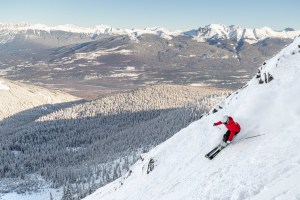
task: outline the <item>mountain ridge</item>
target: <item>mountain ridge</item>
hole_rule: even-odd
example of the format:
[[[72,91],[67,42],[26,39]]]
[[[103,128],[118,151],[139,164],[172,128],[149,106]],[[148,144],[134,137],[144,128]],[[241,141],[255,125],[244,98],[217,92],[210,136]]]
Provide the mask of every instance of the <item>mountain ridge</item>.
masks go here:
[[[203,27],[199,27],[198,29],[184,30],[179,30],[171,31],[165,28],[153,27],[141,29],[131,28],[133,29],[126,29],[114,28],[110,26],[101,24],[93,27],[81,27],[71,24],[60,25],[54,26],[49,26],[42,24],[10,24],[0,23],[0,33],[2,37],[6,34],[10,34],[12,38],[14,34],[25,33],[32,31],[38,35],[43,31],[47,32],[49,34],[54,31],[61,31],[66,32],[83,34],[87,35],[92,38],[101,35],[126,35],[130,36],[134,40],[138,40],[138,36],[145,34],[152,34],[157,35],[166,39],[171,39],[175,36],[189,36],[193,37],[198,41],[204,41],[210,39],[228,39],[236,41],[245,40],[250,43],[255,43],[259,40],[267,38],[288,38],[292,39],[300,34],[300,30],[296,30],[289,28],[279,31],[274,30],[268,27],[256,28],[243,28],[239,26],[232,25],[228,26],[221,24],[210,24]],[[9,40],[2,40],[0,44],[9,42]]]
[[[272,56],[293,40],[288,38],[269,38],[261,39],[267,36],[280,36],[281,32],[287,37],[293,37],[298,31],[277,32],[273,33],[270,28],[265,28],[261,33],[269,32],[260,37],[257,29],[245,30],[237,26],[228,26],[217,24],[212,24],[204,28],[200,28],[182,32],[176,30],[172,36],[169,31],[163,28],[154,27],[145,29],[140,31],[136,29],[117,29],[114,35],[110,34],[116,29],[101,24],[98,31],[94,30],[81,29],[73,25],[60,26],[55,30],[51,30],[43,25],[32,25],[33,29],[26,29],[31,25],[14,25],[22,31],[0,29],[0,58],[1,76],[11,80],[28,81],[46,87],[63,90],[86,99],[94,99],[109,93],[133,89],[152,84],[200,84],[231,89],[237,89],[246,83],[255,72],[261,63]],[[78,32],[65,32],[71,29]]]

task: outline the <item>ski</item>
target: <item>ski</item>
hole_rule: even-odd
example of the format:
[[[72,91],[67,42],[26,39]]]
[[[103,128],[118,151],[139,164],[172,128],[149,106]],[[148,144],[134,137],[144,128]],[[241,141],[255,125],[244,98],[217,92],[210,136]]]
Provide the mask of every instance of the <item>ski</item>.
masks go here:
[[[221,143],[223,144],[220,144],[212,150],[207,154],[206,153],[205,157],[211,160],[212,159],[223,149],[227,146],[229,145],[227,144]]]
[[[211,160],[219,154],[222,150],[228,146],[228,144],[219,144],[219,145],[215,147],[215,148],[205,155],[205,157],[209,159],[210,160]],[[257,134],[259,135],[250,136],[239,139],[238,140],[233,142],[233,143],[238,142],[242,140],[244,140],[257,137],[262,136],[267,134]]]
[[[219,144],[219,145],[207,154],[204,156],[207,158],[210,160],[211,160],[219,154],[222,150],[228,146],[228,144],[225,145],[225,146],[221,144]],[[258,135],[251,136],[243,138],[242,138],[236,141],[234,141],[234,143],[236,142],[240,142],[239,141],[248,139],[257,137],[262,136],[267,134],[260,134]]]
[[[211,160],[219,154],[222,150],[228,146],[227,144],[226,146],[222,146],[211,155],[207,158],[210,160]]]
[[[216,147],[204,156],[207,158],[211,156],[209,155],[212,155],[215,151],[221,147],[221,144],[217,145]]]

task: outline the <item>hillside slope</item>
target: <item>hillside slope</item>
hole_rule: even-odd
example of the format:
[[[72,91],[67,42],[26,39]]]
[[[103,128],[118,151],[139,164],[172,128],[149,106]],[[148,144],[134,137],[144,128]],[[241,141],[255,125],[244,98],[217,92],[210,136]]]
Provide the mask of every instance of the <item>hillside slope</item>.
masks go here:
[[[55,90],[51,90],[36,86],[26,84],[18,82],[15,82],[3,79],[0,79],[0,120],[6,117],[9,117],[22,111],[36,107],[48,104],[55,104],[73,101],[80,99],[76,97],[66,93]]]
[[[82,198],[104,185],[116,179],[126,172],[132,164],[138,160],[140,153],[148,150],[161,143],[195,120],[199,119],[204,112],[208,112],[213,105],[233,91],[208,87],[169,85],[157,85],[127,92],[109,95],[95,101],[83,102],[79,101],[68,103],[43,105],[29,109],[7,118],[3,119],[0,123],[1,130],[0,149],[0,177],[8,181],[0,181],[0,193],[8,193],[1,198],[11,200],[10,196],[20,192],[23,200],[24,193],[32,192],[41,195],[48,194],[46,189],[40,194],[41,187],[33,188],[31,184],[23,184],[30,181],[35,185],[40,185],[37,178],[28,176],[32,174],[39,176],[41,180],[47,183],[47,187],[57,188],[63,185],[72,184],[72,194],[74,198]],[[36,199],[29,194],[25,198]],[[2,88],[7,90],[3,83]],[[13,199],[20,198],[16,195]],[[25,176],[25,180],[20,178]]]
[[[248,84],[215,107],[219,111],[214,114],[210,114],[195,122],[152,150],[133,166],[130,173],[114,182],[103,187],[84,200],[107,200],[172,199],[235,199],[239,200],[246,199],[300,199],[300,156],[298,152],[300,140],[299,130],[300,106],[299,102],[300,80],[300,37],[274,57],[266,62],[260,69],[261,77],[255,77]],[[206,159],[204,155],[220,142],[225,129],[219,130],[211,125],[226,114],[231,115],[240,123],[242,130],[235,140],[239,140],[228,147],[212,161]],[[150,158],[154,159],[154,170],[147,175],[147,168]],[[246,140],[241,138],[259,134],[267,135]]]

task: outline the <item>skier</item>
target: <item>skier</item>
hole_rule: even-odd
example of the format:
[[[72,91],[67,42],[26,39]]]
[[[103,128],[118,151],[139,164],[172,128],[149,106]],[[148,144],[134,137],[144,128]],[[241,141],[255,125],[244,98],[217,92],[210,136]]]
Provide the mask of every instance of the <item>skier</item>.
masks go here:
[[[235,136],[239,133],[241,129],[239,124],[235,122],[231,116],[229,116],[225,115],[222,119],[222,120],[213,124],[213,126],[217,126],[221,124],[224,124],[228,130],[223,136],[223,143],[222,143],[215,147],[215,148],[204,156],[210,160],[211,160],[223,150],[227,146],[228,146]]]
[[[240,131],[241,129],[239,124],[233,120],[234,119],[230,116],[224,115],[226,116],[223,116],[221,121],[214,123],[213,127],[214,126],[217,126],[221,124],[224,124],[228,130],[223,136],[223,142],[229,144],[233,139]]]

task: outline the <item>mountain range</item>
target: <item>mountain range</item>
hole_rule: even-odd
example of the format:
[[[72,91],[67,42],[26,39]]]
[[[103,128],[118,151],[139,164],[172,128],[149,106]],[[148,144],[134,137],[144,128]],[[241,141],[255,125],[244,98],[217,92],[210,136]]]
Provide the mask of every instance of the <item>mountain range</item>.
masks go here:
[[[171,40],[173,37],[182,36],[191,36],[200,41],[215,39],[225,39],[239,42],[240,41],[246,41],[250,43],[254,43],[267,38],[287,38],[292,39],[300,34],[300,31],[296,31],[291,28],[287,28],[281,31],[274,30],[268,27],[258,28],[244,28],[232,25],[228,26],[221,24],[212,24],[196,29],[182,31],[182,30],[171,31],[165,28],[154,27],[142,29],[125,29],[113,28],[107,25],[98,25],[92,28],[79,27],[71,24],[55,26],[49,26],[41,24],[8,24],[0,23],[1,36],[1,43],[7,43],[11,41],[19,34],[30,34],[38,36],[45,34],[57,36],[55,32],[65,32],[83,35],[91,38],[89,39],[94,39],[102,35],[128,35],[134,40],[138,42],[138,37],[144,34],[150,34],[157,35],[163,38]]]
[[[300,34],[300,30],[286,29],[282,31],[276,31],[266,27],[259,29],[247,29],[236,26],[227,26],[219,24],[213,24],[195,29],[182,31],[170,31],[164,28],[128,29],[119,29],[104,25],[99,25],[92,28],[84,28],[73,25],[63,25],[52,27],[38,24],[34,25],[26,24],[0,24],[0,60],[1,76],[8,79],[29,82],[50,88],[61,89],[74,95],[89,99],[94,99],[109,93],[134,89],[148,85],[164,83],[189,85],[193,84],[222,87],[237,89],[247,82],[264,60],[269,58],[291,42],[294,37]]]

